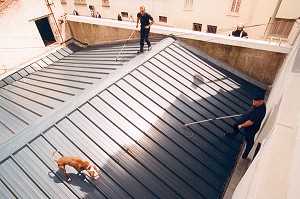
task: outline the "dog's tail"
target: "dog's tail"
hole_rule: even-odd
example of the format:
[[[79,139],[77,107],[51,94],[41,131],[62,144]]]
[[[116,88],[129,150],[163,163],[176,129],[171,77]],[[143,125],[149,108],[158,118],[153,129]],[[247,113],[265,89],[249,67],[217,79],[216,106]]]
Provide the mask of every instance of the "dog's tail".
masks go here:
[[[52,159],[56,162],[59,160],[54,159],[54,154],[58,152],[58,150],[55,150],[52,154]]]

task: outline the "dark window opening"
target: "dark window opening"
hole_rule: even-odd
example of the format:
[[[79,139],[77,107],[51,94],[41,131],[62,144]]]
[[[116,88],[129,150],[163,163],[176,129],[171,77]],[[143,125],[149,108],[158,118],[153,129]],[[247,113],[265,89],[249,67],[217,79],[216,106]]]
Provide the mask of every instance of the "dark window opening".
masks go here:
[[[110,7],[109,2],[109,0],[102,0],[102,7]]]
[[[216,34],[217,28],[217,26],[207,25],[207,33],[212,33]]]
[[[128,12],[121,12],[121,16],[125,18],[128,18]]]
[[[196,31],[201,31],[202,29],[202,24],[198,23],[193,23],[193,30]]]
[[[239,13],[240,6],[241,4],[241,0],[233,0],[232,3],[231,8],[231,12]]]
[[[56,42],[56,41],[51,28],[49,22],[48,18],[46,17],[35,21],[36,25],[41,36],[46,47],[47,46],[51,44]]]
[[[159,16],[159,22],[162,22],[167,23],[167,17],[163,16]]]

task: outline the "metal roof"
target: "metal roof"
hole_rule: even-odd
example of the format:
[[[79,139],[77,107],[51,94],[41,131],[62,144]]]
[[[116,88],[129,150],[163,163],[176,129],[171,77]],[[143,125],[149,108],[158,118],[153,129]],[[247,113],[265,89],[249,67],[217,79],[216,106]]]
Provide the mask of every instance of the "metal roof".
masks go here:
[[[72,43],[65,47],[56,51],[10,75],[1,81],[2,88],[0,90],[0,109],[1,113],[0,118],[0,143],[4,141],[21,130],[60,106],[71,98],[80,94],[87,88],[96,82],[101,80],[127,62],[136,56],[139,44],[130,42],[124,49],[116,62],[115,60],[121,49],[120,44],[114,45],[90,46],[84,49]],[[154,40],[154,45],[159,40]]]
[[[96,82],[77,96],[72,98],[37,122],[25,128],[11,139],[7,140],[0,145],[0,193],[3,198],[166,198],[221,198],[241,147],[242,138],[241,134],[236,141],[223,136],[224,131],[229,130],[235,118],[193,125],[186,128],[181,127],[186,123],[221,116],[242,113],[248,109],[253,94],[262,90],[242,80],[203,61],[198,57],[185,49],[184,45],[171,38],[167,38],[159,42],[150,52],[146,52],[134,58],[101,81]],[[99,180],[93,180],[86,175],[78,176],[73,168],[67,167],[73,182],[67,183],[50,155],[57,148],[62,156],[79,156],[96,165],[101,171]],[[80,51],[76,54],[82,59],[90,59]],[[73,62],[77,57],[75,52],[74,59],[70,56],[63,62]],[[46,77],[58,83],[57,76]],[[74,82],[69,86],[79,84]]]

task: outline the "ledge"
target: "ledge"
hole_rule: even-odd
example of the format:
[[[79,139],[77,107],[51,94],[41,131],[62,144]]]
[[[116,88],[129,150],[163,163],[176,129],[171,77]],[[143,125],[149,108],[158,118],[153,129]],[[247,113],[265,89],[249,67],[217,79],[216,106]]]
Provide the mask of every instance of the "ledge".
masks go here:
[[[277,42],[273,42],[258,40],[232,37],[225,35],[205,33],[196,31],[181,29],[155,25],[151,25],[151,32],[153,33],[167,35],[173,35],[180,38],[191,39],[208,42],[221,44],[249,48],[287,54],[292,50],[292,46],[288,44],[281,44]],[[114,20],[93,18],[91,17],[79,16],[67,15],[67,20],[74,22],[91,24],[103,26],[107,26],[119,28],[129,29],[134,30],[136,23],[127,22]]]

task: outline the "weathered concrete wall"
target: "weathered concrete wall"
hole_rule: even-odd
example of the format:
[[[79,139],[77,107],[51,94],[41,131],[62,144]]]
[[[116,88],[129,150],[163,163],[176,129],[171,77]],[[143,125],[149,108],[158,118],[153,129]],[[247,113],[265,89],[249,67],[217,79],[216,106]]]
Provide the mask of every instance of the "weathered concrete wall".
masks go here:
[[[84,43],[86,43],[90,45],[104,43],[116,41],[121,40],[128,39],[128,38],[132,32],[132,30],[131,30],[120,28],[105,26],[101,26],[93,24],[84,23],[68,21],[69,25],[73,38],[74,38]],[[139,31],[137,31],[132,35],[132,39],[135,38],[139,38]]]
[[[280,67],[281,67],[287,54],[243,47],[221,44],[191,39],[182,39],[187,43],[197,48],[211,56],[222,61],[253,78],[267,85],[272,85]],[[82,42],[90,45],[117,41],[118,40],[126,40],[132,32],[132,30],[123,28],[99,25],[79,22],[69,21],[70,30],[74,38]],[[139,31],[136,31],[131,38],[139,38]],[[154,37],[163,35],[151,32],[150,35],[154,36]]]
[[[184,41],[201,50],[206,53],[210,56],[220,60],[239,70],[256,79],[268,85],[272,85],[277,74],[284,61],[286,54],[255,49],[252,49],[243,47],[226,45],[200,41],[198,40],[184,39]]]

